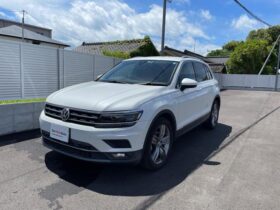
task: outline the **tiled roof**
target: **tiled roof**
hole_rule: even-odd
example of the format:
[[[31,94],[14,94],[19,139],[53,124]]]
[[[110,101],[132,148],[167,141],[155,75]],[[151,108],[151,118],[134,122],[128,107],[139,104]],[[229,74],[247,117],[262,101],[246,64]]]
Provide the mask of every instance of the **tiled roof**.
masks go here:
[[[202,55],[192,52],[187,50],[181,51],[171,48],[165,45],[164,52],[166,55],[177,56],[185,56],[194,57],[202,60],[208,63],[221,64],[225,64],[229,58],[229,57],[210,57],[206,57]]]
[[[183,56],[188,57],[192,57],[200,59],[204,61],[204,62],[211,63],[211,61],[207,60],[207,58],[201,55],[187,50],[183,51],[180,51],[176,49],[171,48],[167,46],[166,45],[163,51],[164,55],[177,56],[181,57]]]
[[[144,39],[136,39],[132,40],[119,41],[107,42],[84,43],[82,43],[82,45],[75,48],[72,50],[80,52],[93,54],[98,55],[103,55],[103,52],[106,51],[117,51],[126,52],[128,53],[138,49],[141,46],[145,44],[145,43]]]
[[[181,51],[165,46],[164,50],[163,51],[164,55],[175,56],[179,56],[179,57],[183,56],[188,57],[192,57],[200,59],[209,64],[213,72],[217,73],[226,72],[226,70],[225,61],[229,58],[222,57],[224,58],[219,59],[219,57],[214,57],[216,58],[210,57],[205,57],[201,55],[187,50],[183,51]]]
[[[210,61],[214,63],[224,63],[225,64],[229,59],[229,57],[225,57],[211,56],[207,56],[206,58]]]
[[[24,38],[30,40],[34,40],[42,42],[55,44],[63,46],[70,46],[61,42],[50,38],[37,33],[26,29],[24,29]],[[18,26],[14,25],[11,25],[11,26],[0,28],[0,35],[5,36],[13,37],[22,38],[22,28]]]

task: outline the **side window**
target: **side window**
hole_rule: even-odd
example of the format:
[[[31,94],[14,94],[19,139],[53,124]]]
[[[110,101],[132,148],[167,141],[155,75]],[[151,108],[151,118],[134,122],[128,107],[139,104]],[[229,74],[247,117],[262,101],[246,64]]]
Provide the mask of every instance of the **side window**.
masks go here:
[[[181,69],[178,79],[178,84],[180,84],[184,78],[188,78],[191,79],[196,80],[195,75],[195,74],[192,63],[191,62],[188,62],[184,63]]]
[[[204,65],[205,70],[207,74],[208,80],[214,79],[213,78],[208,66]]]
[[[196,75],[197,82],[202,82],[208,80],[208,77],[205,69],[203,64],[198,62],[194,62],[195,75]]]

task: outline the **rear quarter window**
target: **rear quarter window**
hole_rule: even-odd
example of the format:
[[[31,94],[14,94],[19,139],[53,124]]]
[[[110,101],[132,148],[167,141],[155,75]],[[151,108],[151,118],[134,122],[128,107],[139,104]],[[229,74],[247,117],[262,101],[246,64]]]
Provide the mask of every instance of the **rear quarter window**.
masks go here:
[[[194,62],[194,68],[196,76],[196,77],[197,82],[201,82],[209,80],[208,79],[207,70],[206,72],[205,65],[203,64],[198,62]]]
[[[211,72],[208,66],[204,64],[204,66],[208,79],[209,80],[213,79],[212,73]]]

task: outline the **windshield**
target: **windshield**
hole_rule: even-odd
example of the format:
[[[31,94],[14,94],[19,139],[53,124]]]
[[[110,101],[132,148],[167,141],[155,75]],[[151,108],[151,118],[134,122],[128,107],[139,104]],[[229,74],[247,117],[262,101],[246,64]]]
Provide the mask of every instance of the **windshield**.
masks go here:
[[[174,72],[179,62],[172,61],[152,60],[132,60],[130,61],[125,61],[116,66],[102,76],[98,81],[106,82],[119,83],[139,84],[146,85],[157,85],[168,86],[171,81]]]

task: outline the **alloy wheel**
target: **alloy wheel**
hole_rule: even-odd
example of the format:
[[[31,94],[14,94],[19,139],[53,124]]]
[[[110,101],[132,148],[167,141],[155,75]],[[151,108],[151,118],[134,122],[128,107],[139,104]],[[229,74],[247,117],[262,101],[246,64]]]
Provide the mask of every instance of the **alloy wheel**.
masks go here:
[[[216,125],[218,121],[219,111],[218,104],[216,103],[215,102],[212,109],[211,118],[211,122],[214,127]]]
[[[167,157],[170,147],[171,132],[168,126],[164,124],[161,124],[156,128],[154,133],[152,136],[152,141],[150,153],[151,155],[151,160],[156,164],[161,164]]]

